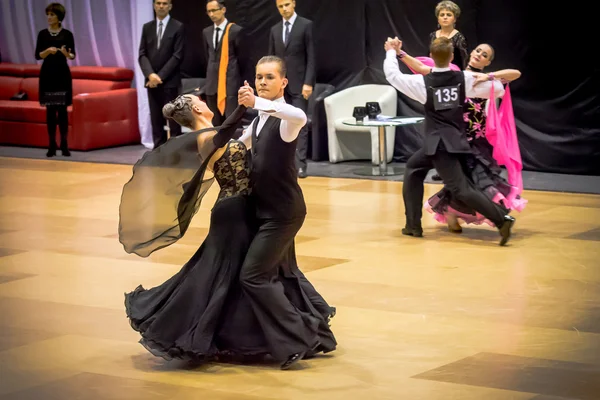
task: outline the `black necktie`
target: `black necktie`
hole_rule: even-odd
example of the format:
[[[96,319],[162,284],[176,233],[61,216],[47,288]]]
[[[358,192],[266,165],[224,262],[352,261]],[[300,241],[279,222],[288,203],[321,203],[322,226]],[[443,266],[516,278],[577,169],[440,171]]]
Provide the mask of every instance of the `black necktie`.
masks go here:
[[[215,41],[214,45],[215,51],[218,47],[219,39],[219,34],[220,28],[217,27],[215,30]]]
[[[286,47],[289,41],[290,33],[290,22],[288,21],[285,22],[286,28],[284,36],[284,45],[285,43]]]
[[[160,48],[160,44],[163,32],[163,23],[164,22],[160,21],[159,26],[157,38],[157,49]]]

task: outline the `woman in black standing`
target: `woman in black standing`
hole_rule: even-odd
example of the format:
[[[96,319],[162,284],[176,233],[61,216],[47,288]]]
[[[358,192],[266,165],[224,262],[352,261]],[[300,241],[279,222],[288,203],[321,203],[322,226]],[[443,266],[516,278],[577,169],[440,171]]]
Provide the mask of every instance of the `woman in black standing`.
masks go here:
[[[66,12],[64,6],[59,3],[51,3],[45,8],[49,28],[39,31],[36,45],[35,58],[39,60],[44,60],[41,68],[39,80],[39,101],[41,105],[46,107],[46,118],[49,137],[49,145],[47,157],[55,156],[57,147],[56,140],[56,128],[58,124],[61,139],[60,148],[63,156],[70,156],[67,143],[68,125],[67,107],[72,104],[72,77],[67,61],[75,59],[75,48],[73,34],[68,30],[61,27]]]
[[[438,21],[438,29],[430,34],[430,43],[440,37],[447,37],[452,41],[454,48],[454,57],[452,62],[462,70],[466,68],[469,58],[467,50],[467,44],[465,36],[459,31],[455,27],[461,13],[460,7],[452,1],[445,0],[438,3],[435,8],[435,14]]]

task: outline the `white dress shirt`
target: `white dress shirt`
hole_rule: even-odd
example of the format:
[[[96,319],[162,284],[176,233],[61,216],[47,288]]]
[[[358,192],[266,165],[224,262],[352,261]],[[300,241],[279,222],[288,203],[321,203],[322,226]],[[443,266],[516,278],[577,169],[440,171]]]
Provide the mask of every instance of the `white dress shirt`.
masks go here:
[[[163,25],[162,30],[162,36],[160,37],[158,37],[159,29],[159,27],[161,20],[157,18],[156,21],[156,28],[157,40],[160,41],[164,35],[167,25],[170,19],[170,14],[166,14],[168,15],[162,20]]]
[[[285,44],[286,21],[287,22],[289,22],[290,26],[290,35],[295,22],[297,18],[297,13],[296,15],[295,11],[292,17],[290,17],[289,21],[283,19],[283,22],[282,39]]]
[[[226,27],[228,23],[228,20],[225,18],[223,22],[219,25],[215,25],[214,28],[213,43],[213,47],[215,42],[216,28],[219,28],[219,33],[218,31],[219,36],[218,38],[218,42],[219,44],[222,40],[224,33]]]
[[[258,97],[255,98],[255,104],[253,108],[259,110],[259,121],[256,129],[258,137],[267,120],[271,116],[281,119],[280,130],[280,135],[282,140],[289,143],[295,140],[298,136],[300,131],[307,121],[307,116],[301,109],[285,103],[284,96],[272,101]],[[239,140],[244,142],[249,150],[251,147],[252,128],[255,120],[254,119]]]
[[[386,78],[389,83],[399,91],[411,98],[423,104],[427,102],[427,93],[423,75],[417,74],[404,74],[400,71],[395,50],[388,50],[385,58],[383,67]],[[494,94],[496,98],[504,96],[504,88],[499,80],[483,82],[474,87],[475,77],[471,71],[463,71],[465,79],[465,93],[466,97],[477,98],[484,98],[489,99],[492,85],[494,86]],[[450,68],[440,68],[434,67],[431,72],[441,72],[450,70]]]

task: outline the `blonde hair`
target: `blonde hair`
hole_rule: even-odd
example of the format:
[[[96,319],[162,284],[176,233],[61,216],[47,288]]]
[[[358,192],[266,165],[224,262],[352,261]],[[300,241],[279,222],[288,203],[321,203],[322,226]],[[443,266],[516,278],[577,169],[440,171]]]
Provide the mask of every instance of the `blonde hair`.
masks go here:
[[[454,47],[452,42],[450,38],[444,37],[439,37],[432,42],[430,46],[430,50],[431,56],[435,63],[436,67],[447,67],[451,60],[452,56],[454,52]]]

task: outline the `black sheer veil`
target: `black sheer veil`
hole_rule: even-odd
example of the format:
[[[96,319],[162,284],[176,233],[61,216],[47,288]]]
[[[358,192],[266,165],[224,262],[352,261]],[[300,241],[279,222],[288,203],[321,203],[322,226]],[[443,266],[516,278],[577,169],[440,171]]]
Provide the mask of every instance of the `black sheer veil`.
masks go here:
[[[209,128],[187,133],[170,139],[163,145],[146,153],[133,167],[133,175],[123,188],[119,210],[119,240],[127,253],[134,253],[142,257],[147,257],[156,250],[166,247],[178,241],[185,234],[193,217],[199,209],[202,199],[212,185],[214,178],[205,176],[209,161],[216,150],[226,144],[234,135],[247,108],[240,105],[221,127]],[[203,145],[199,149],[198,140],[199,135],[214,135],[213,139],[203,141]]]

